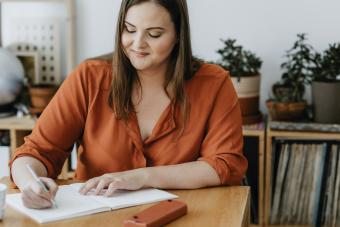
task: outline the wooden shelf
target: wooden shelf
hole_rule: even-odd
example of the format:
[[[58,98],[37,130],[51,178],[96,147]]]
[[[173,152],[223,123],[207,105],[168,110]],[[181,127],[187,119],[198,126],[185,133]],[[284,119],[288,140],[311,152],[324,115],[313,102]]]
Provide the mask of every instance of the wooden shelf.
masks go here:
[[[0,130],[32,130],[35,124],[36,120],[35,118],[28,116],[30,117],[24,117],[20,118],[13,116],[15,117],[0,118]]]
[[[33,128],[36,120],[34,118],[28,117],[19,118],[15,117],[9,117],[7,118],[0,118],[0,130],[9,130],[10,134],[10,148],[11,156],[16,148],[22,144],[23,144],[23,140],[25,136],[29,134]]]
[[[24,137],[30,134],[36,122],[36,118],[35,117],[27,116],[19,118],[15,117],[0,118],[0,130],[8,130],[10,134],[10,157],[12,157],[16,148],[20,146],[24,143]],[[69,179],[69,176],[73,173],[69,173],[68,168],[68,160],[64,165],[61,173],[58,178],[61,179]]]
[[[259,226],[263,226],[264,224],[264,179],[265,175],[264,171],[265,161],[265,131],[264,124],[262,123],[260,124],[253,125],[247,126],[243,126],[243,136],[246,137],[253,137],[257,138],[258,142],[258,148],[257,146],[258,155],[258,188],[258,223],[257,225],[253,224],[251,225],[252,227]]]
[[[270,193],[271,193],[272,184],[271,180],[272,176],[271,169],[272,171],[272,144],[275,139],[280,139],[303,140],[314,140],[312,141],[318,140],[323,141],[340,140],[340,133],[313,132],[286,131],[282,131],[272,130],[267,127],[266,140],[265,175],[265,186],[264,193],[265,191],[264,202],[264,222],[265,226],[272,227],[306,227],[309,225],[270,225],[270,221],[271,197]]]
[[[340,140],[340,133],[336,133],[316,132],[308,132],[288,131],[276,131],[269,129],[267,131],[268,136],[273,137],[283,137],[290,138],[305,139],[324,140]]]

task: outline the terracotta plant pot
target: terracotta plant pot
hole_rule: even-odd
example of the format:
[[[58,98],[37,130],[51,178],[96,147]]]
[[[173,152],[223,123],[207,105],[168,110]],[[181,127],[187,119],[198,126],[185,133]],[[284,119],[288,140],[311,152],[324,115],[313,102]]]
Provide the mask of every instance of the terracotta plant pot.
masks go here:
[[[239,97],[239,102],[242,114],[242,116],[249,116],[258,115],[259,113],[259,96],[254,96],[252,97]]]
[[[37,85],[29,87],[29,92],[31,104],[32,108],[31,109],[33,113],[41,113],[48,104],[54,95],[57,89],[58,88],[54,85]]]
[[[269,100],[265,102],[269,113],[272,120],[277,120],[288,121],[299,120],[303,118],[304,116],[305,111],[307,107],[307,103],[305,101],[303,102],[290,103],[282,102],[275,102],[271,100]]]
[[[259,100],[260,80],[260,76],[258,75],[247,77],[241,77],[240,80],[236,77],[231,77],[231,79],[238,96],[244,125],[249,124],[254,124],[262,121],[262,115],[259,110]]]

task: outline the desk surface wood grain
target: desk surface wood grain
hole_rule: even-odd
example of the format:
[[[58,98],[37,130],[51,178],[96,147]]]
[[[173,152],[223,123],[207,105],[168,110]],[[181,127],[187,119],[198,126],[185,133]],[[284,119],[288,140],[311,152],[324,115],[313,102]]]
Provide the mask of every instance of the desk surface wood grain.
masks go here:
[[[250,191],[249,187],[239,186],[231,187],[216,187],[192,190],[166,190],[172,193],[178,195],[180,201],[184,201],[188,206],[188,214],[167,225],[171,227],[183,226],[188,227],[212,226],[217,227],[241,227],[249,225],[249,201]],[[123,220],[130,217],[153,204],[132,207],[80,217],[51,223],[43,224],[44,227],[57,226],[63,227],[72,226],[122,226]],[[6,207],[4,218],[0,223],[0,227],[18,227],[22,226],[29,227],[38,225],[36,222],[9,207]],[[0,182],[9,185],[9,178],[2,178]],[[67,184],[75,181],[59,181],[58,184]],[[15,189],[9,188],[8,193],[19,192]]]

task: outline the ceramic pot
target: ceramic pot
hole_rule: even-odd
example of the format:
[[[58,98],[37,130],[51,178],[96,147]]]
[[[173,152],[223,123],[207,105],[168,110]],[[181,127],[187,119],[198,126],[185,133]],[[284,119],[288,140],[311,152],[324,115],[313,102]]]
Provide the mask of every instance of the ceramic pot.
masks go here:
[[[339,99],[340,95],[340,81],[330,82],[326,82],[312,81],[312,94],[313,106],[314,120],[319,123],[329,123],[340,124],[340,103]]]
[[[231,77],[231,79],[238,96],[242,115],[243,120],[243,124],[254,124],[260,122],[262,119],[262,115],[259,110],[259,101],[260,79],[260,75],[256,75],[254,76],[246,77],[242,77],[239,79],[236,77]]]
[[[34,112],[41,113],[43,110],[48,104],[54,95],[57,89],[58,88],[54,85],[40,85],[38,86],[37,85],[29,87],[29,92],[32,109]]]

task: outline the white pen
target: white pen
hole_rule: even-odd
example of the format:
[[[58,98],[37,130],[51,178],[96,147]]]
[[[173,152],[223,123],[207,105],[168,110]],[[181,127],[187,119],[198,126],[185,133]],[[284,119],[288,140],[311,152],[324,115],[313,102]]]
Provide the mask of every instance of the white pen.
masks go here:
[[[38,177],[35,172],[28,163],[27,165],[26,163],[26,167],[31,174],[35,180],[41,187],[45,192],[49,192],[49,191],[45,185]],[[57,205],[54,199],[52,197],[51,201],[54,207],[55,207],[56,209]]]

